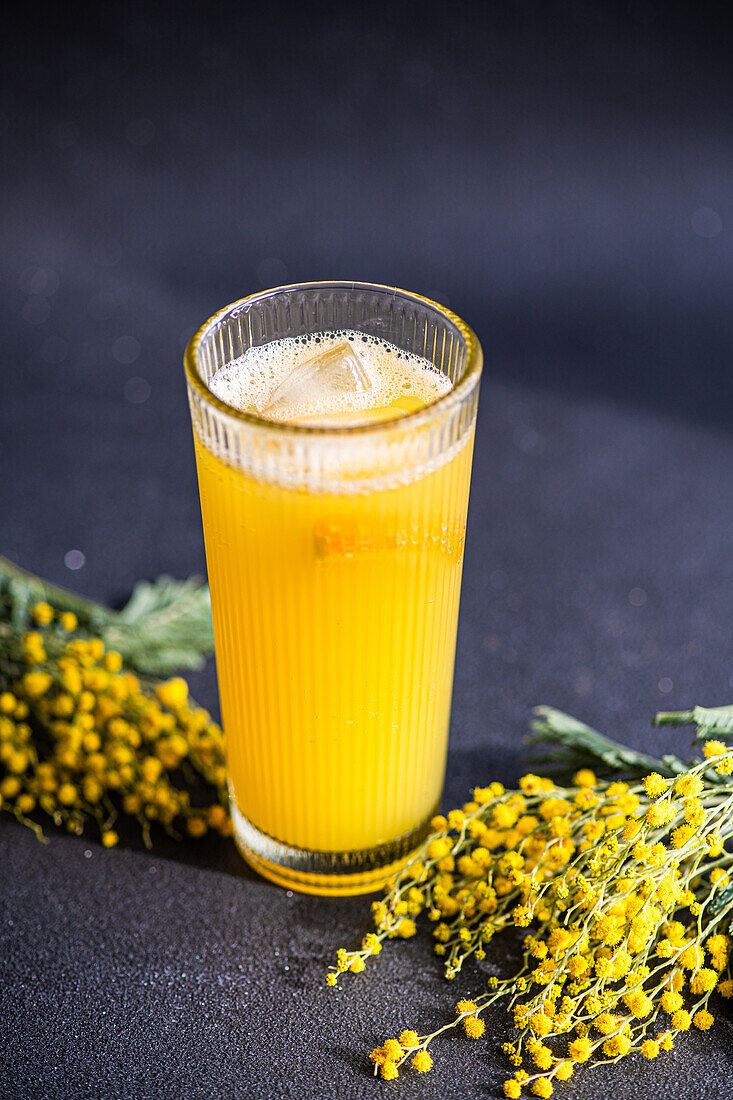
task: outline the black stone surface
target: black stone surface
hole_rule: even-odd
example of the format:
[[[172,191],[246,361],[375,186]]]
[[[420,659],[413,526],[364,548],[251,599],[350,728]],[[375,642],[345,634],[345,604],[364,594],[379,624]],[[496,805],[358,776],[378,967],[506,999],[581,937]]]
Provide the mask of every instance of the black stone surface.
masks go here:
[[[0,1096],[7,1100],[227,1097],[366,1097],[380,1096],[477,1098],[496,1095],[507,1070],[498,1046],[509,1034],[508,1020],[500,1010],[489,1019],[487,1042],[447,1041],[437,1052],[436,1071],[425,1079],[406,1074],[392,1085],[372,1081],[363,1052],[401,1026],[434,1027],[451,1012],[458,995],[482,988],[477,972],[450,986],[442,980],[426,936],[386,949],[372,970],[331,992],[322,983],[334,948],[355,941],[368,927],[368,899],[322,900],[288,894],[249,873],[229,842],[160,842],[155,853],[103,849],[93,841],[52,835],[46,847],[14,823],[1,822],[0,835]],[[461,617],[447,803],[461,802],[469,786],[489,779],[516,780],[530,704],[550,701],[646,748],[661,749],[683,735],[650,730],[648,720],[657,707],[726,702],[733,692],[730,657],[732,441],[725,434],[510,387],[488,380],[482,397]],[[74,580],[87,591],[110,596],[141,570],[133,546],[148,547],[147,572],[164,566],[179,574],[202,565],[193,476],[182,410],[174,434],[181,451],[161,469],[158,507],[140,507],[126,548],[115,548],[112,525]],[[674,1053],[651,1064],[634,1062],[577,1075],[570,1096],[632,1098],[658,1090],[671,1100],[733,1097],[733,1034],[729,1007],[721,1002],[714,1031],[685,1036]],[[83,531],[90,510],[130,496],[150,461],[142,444],[121,470],[117,451],[97,455],[93,484],[63,507],[72,530]],[[60,580],[70,536],[45,522],[20,545],[22,560]],[[127,409],[110,407],[103,413],[108,435],[125,430]],[[216,706],[212,669],[193,683],[202,702]],[[39,483],[41,516],[54,506],[50,485]],[[505,955],[498,943],[487,961],[500,969]]]
[[[284,281],[357,277],[405,286],[445,300],[476,327],[486,352],[461,614],[446,805],[461,803],[472,784],[494,778],[515,782],[531,705],[552,702],[639,746],[660,750],[684,736],[650,729],[655,709],[733,699],[733,503],[731,251],[730,39],[725,4],[584,3],[346,5],[166,7],[133,1],[76,15],[67,4],[45,12],[18,4],[4,32],[0,124],[4,185],[0,221],[0,551],[51,579],[114,604],[142,577],[205,571],[181,354],[187,335],[214,309],[252,290]],[[51,833],[47,845],[0,817],[0,1100],[144,1100],[415,1097],[471,1100],[498,1095],[508,1068],[498,1048],[510,1031],[501,1009],[490,1018],[485,1042],[446,1041],[431,1075],[384,1084],[371,1079],[363,1052],[404,1025],[427,1028],[449,1017],[458,994],[481,988],[480,974],[446,985],[425,935],[386,950],[373,968],[333,993],[322,982],[335,948],[358,940],[368,926],[368,899],[333,901],[290,895],[250,874],[229,842],[157,842],[154,854]],[[671,1056],[578,1074],[564,1094],[576,1098],[723,1100],[733,1097],[731,1006],[719,1003],[715,1030],[685,1036]],[[214,665],[190,679],[194,695],[216,712]],[[486,962],[501,968],[505,954],[498,944]]]

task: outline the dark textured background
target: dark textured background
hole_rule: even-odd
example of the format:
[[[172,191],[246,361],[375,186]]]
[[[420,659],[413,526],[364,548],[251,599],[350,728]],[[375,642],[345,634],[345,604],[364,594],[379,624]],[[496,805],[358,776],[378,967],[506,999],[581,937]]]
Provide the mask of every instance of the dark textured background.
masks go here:
[[[671,6],[640,1],[629,4],[452,5],[442,12],[411,3],[359,13],[345,6],[272,8],[254,18],[234,9],[102,8],[85,17],[31,9],[4,43],[5,87],[0,97],[4,187],[0,229],[0,463],[0,551],[50,578],[114,603],[140,578],[205,570],[180,353],[187,336],[213,309],[255,288],[300,279],[353,277],[403,285],[446,301],[476,327],[486,352],[460,628],[447,802],[458,802],[477,780],[516,780],[530,705],[549,701],[645,748],[674,744],[647,726],[654,709],[733,698],[730,628],[733,471],[731,71],[725,4]],[[509,1032],[501,1011],[490,1018],[488,1043],[446,1042],[434,1074],[381,1086],[365,1073],[362,1052],[400,1026],[437,1024],[481,978],[446,987],[422,937],[384,953],[373,971],[330,994],[321,980],[332,950],[366,928],[368,903],[292,897],[249,874],[228,842],[156,846],[155,856],[54,835],[45,847],[13,823],[0,826],[0,1097],[4,1100],[184,1100],[189,1097],[479,1097],[495,1095],[507,1069],[497,1048]],[[658,1091],[675,1100],[733,1097],[731,1012],[722,1006],[715,1031],[686,1037],[672,1057],[579,1075],[569,1095],[629,1098]],[[196,698],[217,710],[212,667],[191,681]]]

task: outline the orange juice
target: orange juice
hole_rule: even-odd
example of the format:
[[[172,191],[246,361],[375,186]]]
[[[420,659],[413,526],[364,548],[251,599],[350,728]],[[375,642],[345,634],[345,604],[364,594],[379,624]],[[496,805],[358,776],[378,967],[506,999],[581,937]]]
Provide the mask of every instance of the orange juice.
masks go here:
[[[254,464],[213,447],[194,434],[215,633],[218,675],[235,833],[246,857],[265,875],[298,888],[334,893],[376,888],[391,868],[365,875],[371,853],[382,852],[393,867],[423,839],[426,823],[439,806],[445,766],[473,436],[473,423],[450,450],[424,469],[385,473],[377,453],[349,465],[350,433],[337,435],[329,453],[339,475],[315,486],[264,477]],[[360,342],[356,333],[341,333],[312,340],[283,340],[252,351],[214,375],[208,386],[221,401],[267,419],[315,425],[395,424],[450,392],[450,381],[428,363],[378,341]],[[345,393],[299,394],[288,379],[295,367],[335,348],[336,360],[350,344],[369,381]],[[291,853],[317,853],[329,876],[301,874]],[[272,858],[260,847],[263,836],[272,848]]]

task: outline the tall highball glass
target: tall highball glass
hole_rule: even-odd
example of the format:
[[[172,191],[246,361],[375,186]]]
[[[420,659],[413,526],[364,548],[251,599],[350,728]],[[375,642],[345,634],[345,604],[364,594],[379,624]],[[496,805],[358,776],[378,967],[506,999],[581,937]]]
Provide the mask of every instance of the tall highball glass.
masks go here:
[[[321,894],[349,894],[377,890],[424,840],[440,801],[445,767],[472,454],[482,356],[475,334],[451,311],[414,293],[362,283],[311,283],[266,290],[225,307],[195,333],[185,353],[213,613],[220,694],[235,837],[245,859],[265,876],[292,889]],[[451,380],[453,388],[430,405],[396,419],[353,426],[288,424],[269,420],[225,405],[208,387],[214,373],[254,347],[283,338],[337,330],[359,331],[422,357]]]

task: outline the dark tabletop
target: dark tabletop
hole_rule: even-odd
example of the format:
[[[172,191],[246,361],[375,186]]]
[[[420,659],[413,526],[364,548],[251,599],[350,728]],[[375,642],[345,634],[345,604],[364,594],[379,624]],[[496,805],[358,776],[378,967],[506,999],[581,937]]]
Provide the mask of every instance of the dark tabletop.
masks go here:
[[[251,875],[228,842],[160,846],[160,854],[103,849],[95,842],[52,835],[46,847],[16,824],[0,824],[1,1096],[12,1100],[71,1097],[373,1097],[386,1089],[369,1078],[363,1051],[403,1026],[435,1027],[451,1011],[459,989],[444,984],[425,935],[385,950],[373,969],[332,993],[322,982],[335,947],[356,942],[368,927],[368,900],[317,900],[287,893]],[[717,432],[487,381],[483,391],[461,613],[447,804],[462,802],[470,785],[490,779],[516,780],[529,704],[549,701],[647,749],[659,749],[684,735],[652,732],[647,721],[660,706],[724,702],[733,694],[730,659],[732,440]],[[111,518],[99,543],[85,542],[91,568],[107,577],[86,589],[113,593],[128,577],[163,566],[179,573],[201,564],[194,478],[185,433],[178,425],[176,453],[154,473],[143,451],[126,454],[123,471],[115,448],[92,464],[80,459],[76,489],[95,513],[130,495],[136,525],[116,547]],[[725,1007],[713,1032],[681,1038],[674,1054],[642,1066],[632,1063],[579,1076],[571,1095],[630,1097],[662,1085],[675,1100],[733,1096],[733,1029]],[[500,1010],[490,1018],[488,1043],[447,1042],[431,1078],[400,1080],[400,1096],[473,1098],[493,1094],[505,1068],[498,1047],[510,1031]],[[36,534],[22,546],[33,565],[56,577],[70,538],[47,525],[45,543]],[[215,707],[214,674],[193,678],[201,701]],[[127,431],[128,409],[104,410],[110,433]],[[467,975],[460,992],[479,991],[481,978]],[[53,507],[48,485],[39,485],[45,508]],[[160,507],[145,502],[157,483]],[[499,947],[488,958],[501,967]]]
[[[531,705],[552,703],[637,746],[660,752],[685,737],[649,728],[655,710],[733,700],[733,469],[730,292],[731,226],[730,78],[716,6],[701,21],[643,2],[627,5],[512,5],[479,27],[470,5],[426,22],[410,4],[378,25],[320,13],[284,39],[284,10],[232,31],[221,11],[206,19],[128,6],[124,17],[105,6],[85,26],[40,22],[6,53],[11,80],[0,103],[8,156],[2,231],[2,398],[0,402],[0,552],[51,579],[113,604],[125,598],[138,578],[206,570],[180,352],[191,329],[218,306],[262,285],[305,278],[372,278],[440,296],[476,326],[486,351],[461,611],[446,806],[462,802],[471,786],[493,779],[516,782]],[[509,1068],[499,1048],[511,1031],[501,1008],[488,1019],[487,1042],[447,1041],[436,1049],[435,1073],[383,1085],[370,1077],[364,1051],[407,1025],[428,1031],[451,1015],[457,996],[482,989],[480,973],[446,985],[425,934],[386,949],[370,971],[329,992],[323,974],[337,946],[355,944],[369,927],[369,899],[323,900],[290,894],[255,877],[227,841],[157,842],[152,855],[131,844],[112,850],[50,831],[48,845],[0,817],[0,1099],[5,1100],[186,1100],[193,1097],[477,1098],[497,1095]],[[729,1007],[720,1002],[713,1031],[682,1036],[673,1055],[578,1074],[566,1096],[695,1100],[733,1098],[733,1031]],[[194,696],[217,713],[214,664],[190,679]],[[497,944],[485,964],[499,974],[504,954]]]

